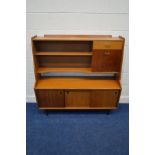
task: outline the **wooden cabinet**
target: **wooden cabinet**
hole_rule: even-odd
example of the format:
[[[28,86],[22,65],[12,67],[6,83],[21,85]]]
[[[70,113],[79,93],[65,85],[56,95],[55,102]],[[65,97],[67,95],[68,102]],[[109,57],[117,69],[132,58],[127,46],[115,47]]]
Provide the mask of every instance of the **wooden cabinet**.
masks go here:
[[[60,90],[37,90],[35,91],[37,99],[39,106],[40,107],[46,108],[53,107],[63,107],[65,106],[64,101],[64,91]]]
[[[32,49],[34,62],[35,82],[35,93],[37,102],[40,109],[103,109],[117,109],[121,90],[120,78],[121,80],[121,72],[123,56],[123,52],[125,39],[122,37],[113,37],[110,35],[46,35],[42,36],[36,36],[32,37]]]
[[[93,44],[93,49],[92,66],[92,71],[95,72],[120,72],[121,70],[122,60],[123,52],[122,47],[123,49],[123,42],[119,41],[114,41],[116,40],[110,41],[112,40],[107,40],[105,41],[94,41]]]
[[[53,108],[57,107],[62,108],[70,107],[74,108],[78,108],[82,107],[87,109],[90,108],[110,108],[117,107],[117,102],[120,94],[120,90],[55,90],[36,90],[36,94],[38,103],[39,103],[39,107],[44,108]]]

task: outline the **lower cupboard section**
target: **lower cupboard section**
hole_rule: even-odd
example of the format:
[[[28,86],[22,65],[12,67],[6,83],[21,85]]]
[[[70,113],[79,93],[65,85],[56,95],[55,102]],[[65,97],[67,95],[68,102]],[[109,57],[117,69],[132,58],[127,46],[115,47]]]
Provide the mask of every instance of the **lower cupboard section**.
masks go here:
[[[46,109],[52,108],[50,109],[60,108],[64,109],[71,108],[79,108],[83,109],[96,108],[108,108],[115,108],[117,107],[120,95],[120,90],[40,90],[36,89],[35,92],[38,104],[39,107],[42,108]]]

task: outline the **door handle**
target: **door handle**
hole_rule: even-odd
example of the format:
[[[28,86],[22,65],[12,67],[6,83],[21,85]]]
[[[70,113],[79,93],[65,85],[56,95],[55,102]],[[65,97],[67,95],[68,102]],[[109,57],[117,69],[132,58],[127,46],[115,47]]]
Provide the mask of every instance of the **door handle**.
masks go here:
[[[66,91],[66,94],[69,94],[69,91]]]
[[[103,53],[106,55],[110,55],[110,53],[111,52],[107,51]]]
[[[116,95],[119,93],[116,91],[113,93]]]

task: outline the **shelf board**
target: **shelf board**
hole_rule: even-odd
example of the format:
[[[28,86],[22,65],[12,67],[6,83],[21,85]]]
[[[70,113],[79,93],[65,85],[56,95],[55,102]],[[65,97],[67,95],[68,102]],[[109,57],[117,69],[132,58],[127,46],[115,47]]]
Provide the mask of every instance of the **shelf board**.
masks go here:
[[[70,89],[77,90],[75,89],[92,90],[96,90],[101,89],[99,90],[108,89],[121,89],[120,84],[118,81],[114,80],[96,79],[97,78],[92,79],[88,78],[80,78],[66,77],[68,78],[62,77],[56,78],[50,77],[52,78],[48,78],[40,79],[40,80],[36,82],[35,89],[63,89],[63,90],[67,89],[72,90]]]
[[[76,72],[87,73],[91,73],[91,68],[38,68],[37,73],[43,73],[58,72]]]
[[[49,56],[47,55],[52,56],[60,56],[58,55],[63,56],[92,56],[92,52],[36,52],[35,55],[40,55],[40,56],[42,55]]]
[[[100,73],[107,74],[116,74],[119,72],[92,72],[92,68],[52,68],[44,67],[40,67],[39,69],[38,67],[37,73],[44,73],[59,72],[72,72],[87,73],[92,73],[90,74],[95,73],[93,74],[98,73],[102,74]]]
[[[48,36],[47,35],[43,36],[37,36],[33,37],[33,41],[87,41],[102,40],[114,40],[116,41],[119,40],[117,41],[124,40],[120,37],[113,37],[110,35],[52,35]]]

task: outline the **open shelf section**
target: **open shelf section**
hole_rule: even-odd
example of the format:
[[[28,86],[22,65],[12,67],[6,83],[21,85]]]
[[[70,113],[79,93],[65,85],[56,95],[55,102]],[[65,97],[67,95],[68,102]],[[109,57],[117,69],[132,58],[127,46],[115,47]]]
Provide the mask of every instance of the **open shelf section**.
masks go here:
[[[49,56],[47,55],[51,56],[53,55],[56,56],[54,55],[58,56],[60,55],[61,56],[92,56],[92,52],[36,52],[35,55],[40,55],[40,56],[44,55]]]
[[[87,73],[91,73],[89,74],[96,73],[111,74],[116,74],[119,72],[92,72],[92,69],[90,68],[52,68],[44,67],[40,67],[39,69],[38,67],[37,73],[44,73],[59,72],[72,72]]]
[[[94,78],[95,79],[85,78],[67,78],[61,77],[59,78],[47,78],[38,80],[38,81],[35,86],[35,89],[64,89],[62,90],[69,89],[80,89],[85,90],[89,89],[94,90],[98,89],[102,90],[106,89],[114,90],[121,89],[120,84],[117,80],[106,80]]]
[[[43,55],[45,56],[38,56],[37,59],[38,62],[40,67],[55,68],[84,68],[91,67],[91,57],[89,56],[62,56],[58,55],[50,56]]]
[[[66,52],[80,52],[84,51],[87,52],[91,52],[92,50],[93,42],[91,41],[36,41],[38,42],[34,42],[35,48],[36,51],[39,52]]]

